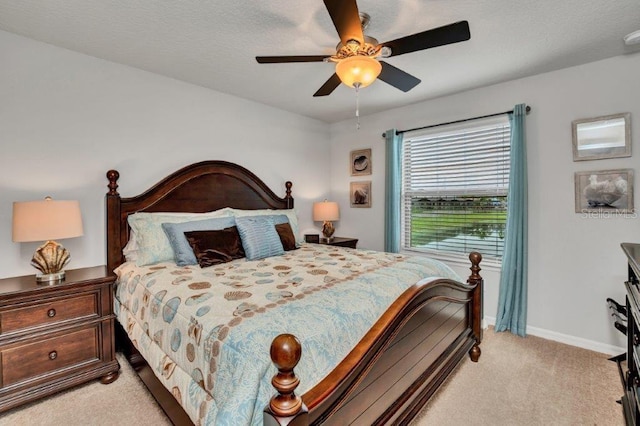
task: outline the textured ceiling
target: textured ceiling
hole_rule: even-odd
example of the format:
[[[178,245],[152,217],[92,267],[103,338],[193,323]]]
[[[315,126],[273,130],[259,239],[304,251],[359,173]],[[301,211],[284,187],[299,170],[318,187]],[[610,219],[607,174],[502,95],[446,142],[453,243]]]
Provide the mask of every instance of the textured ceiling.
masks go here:
[[[324,63],[256,64],[256,55],[312,55],[333,54],[339,39],[322,0],[180,0],[0,0],[0,29],[86,54],[160,74],[329,122],[339,121],[354,116],[355,92],[342,84],[328,97],[312,98],[313,93],[333,74],[333,65]],[[624,46],[623,36],[640,28],[640,2],[636,0],[402,0],[396,1],[358,0],[359,9],[372,17],[367,33],[382,42],[462,20],[469,20],[471,36],[469,41],[389,58],[387,62],[421,79],[422,83],[406,94],[378,80],[360,92],[361,115],[368,114],[468,89],[639,51],[640,46]]]

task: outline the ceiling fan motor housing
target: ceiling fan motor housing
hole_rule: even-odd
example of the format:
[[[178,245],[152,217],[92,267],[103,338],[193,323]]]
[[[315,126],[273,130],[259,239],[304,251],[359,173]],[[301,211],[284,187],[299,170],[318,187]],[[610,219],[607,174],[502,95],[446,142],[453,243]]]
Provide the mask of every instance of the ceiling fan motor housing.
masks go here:
[[[364,38],[364,43],[360,43],[356,40],[350,40],[345,47],[341,42],[336,47],[336,54],[331,57],[335,60],[340,60],[350,56],[358,55],[376,57],[380,52],[378,40],[372,37],[366,36]]]

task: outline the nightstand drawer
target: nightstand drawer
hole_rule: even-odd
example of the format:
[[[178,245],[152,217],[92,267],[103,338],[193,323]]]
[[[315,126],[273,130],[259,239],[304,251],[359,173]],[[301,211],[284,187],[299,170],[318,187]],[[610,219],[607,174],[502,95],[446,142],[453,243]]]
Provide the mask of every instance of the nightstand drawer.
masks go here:
[[[4,310],[0,312],[0,334],[7,333],[62,321],[98,315],[98,306],[97,293],[87,293],[78,296],[48,301],[30,306]]]
[[[56,371],[65,368],[71,367],[99,359],[98,347],[99,341],[98,325],[72,332],[60,336],[14,346],[0,351],[2,387],[6,387],[15,383]]]

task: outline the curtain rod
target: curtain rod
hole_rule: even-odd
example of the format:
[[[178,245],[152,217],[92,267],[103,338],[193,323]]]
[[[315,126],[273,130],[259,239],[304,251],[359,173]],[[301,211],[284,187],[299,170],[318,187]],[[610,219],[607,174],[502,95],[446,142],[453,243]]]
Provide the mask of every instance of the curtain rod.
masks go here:
[[[503,112],[497,113],[481,116],[453,121],[420,127],[404,130],[396,130],[396,135],[417,130],[421,130],[431,128],[453,124],[454,124],[480,119],[487,118],[512,113],[515,111],[511,110]],[[525,110],[527,114],[531,111],[531,107],[527,105]],[[383,133],[382,136],[386,138],[386,133]]]

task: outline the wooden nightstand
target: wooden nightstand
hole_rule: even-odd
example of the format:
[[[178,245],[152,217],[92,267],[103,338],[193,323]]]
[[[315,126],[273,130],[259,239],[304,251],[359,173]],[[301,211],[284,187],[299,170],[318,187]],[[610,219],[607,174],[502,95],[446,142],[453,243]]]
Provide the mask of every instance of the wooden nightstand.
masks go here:
[[[98,378],[105,384],[111,383],[118,378],[120,366],[115,358],[113,296],[114,275],[108,273],[105,266],[100,266],[66,271],[66,280],[56,285],[37,285],[33,275],[13,278],[0,279],[0,412],[88,381]]]
[[[335,237],[329,242],[327,242],[320,240],[320,244],[325,244],[334,246],[338,246],[351,248],[355,249],[357,245],[358,239],[353,238],[339,237]]]

